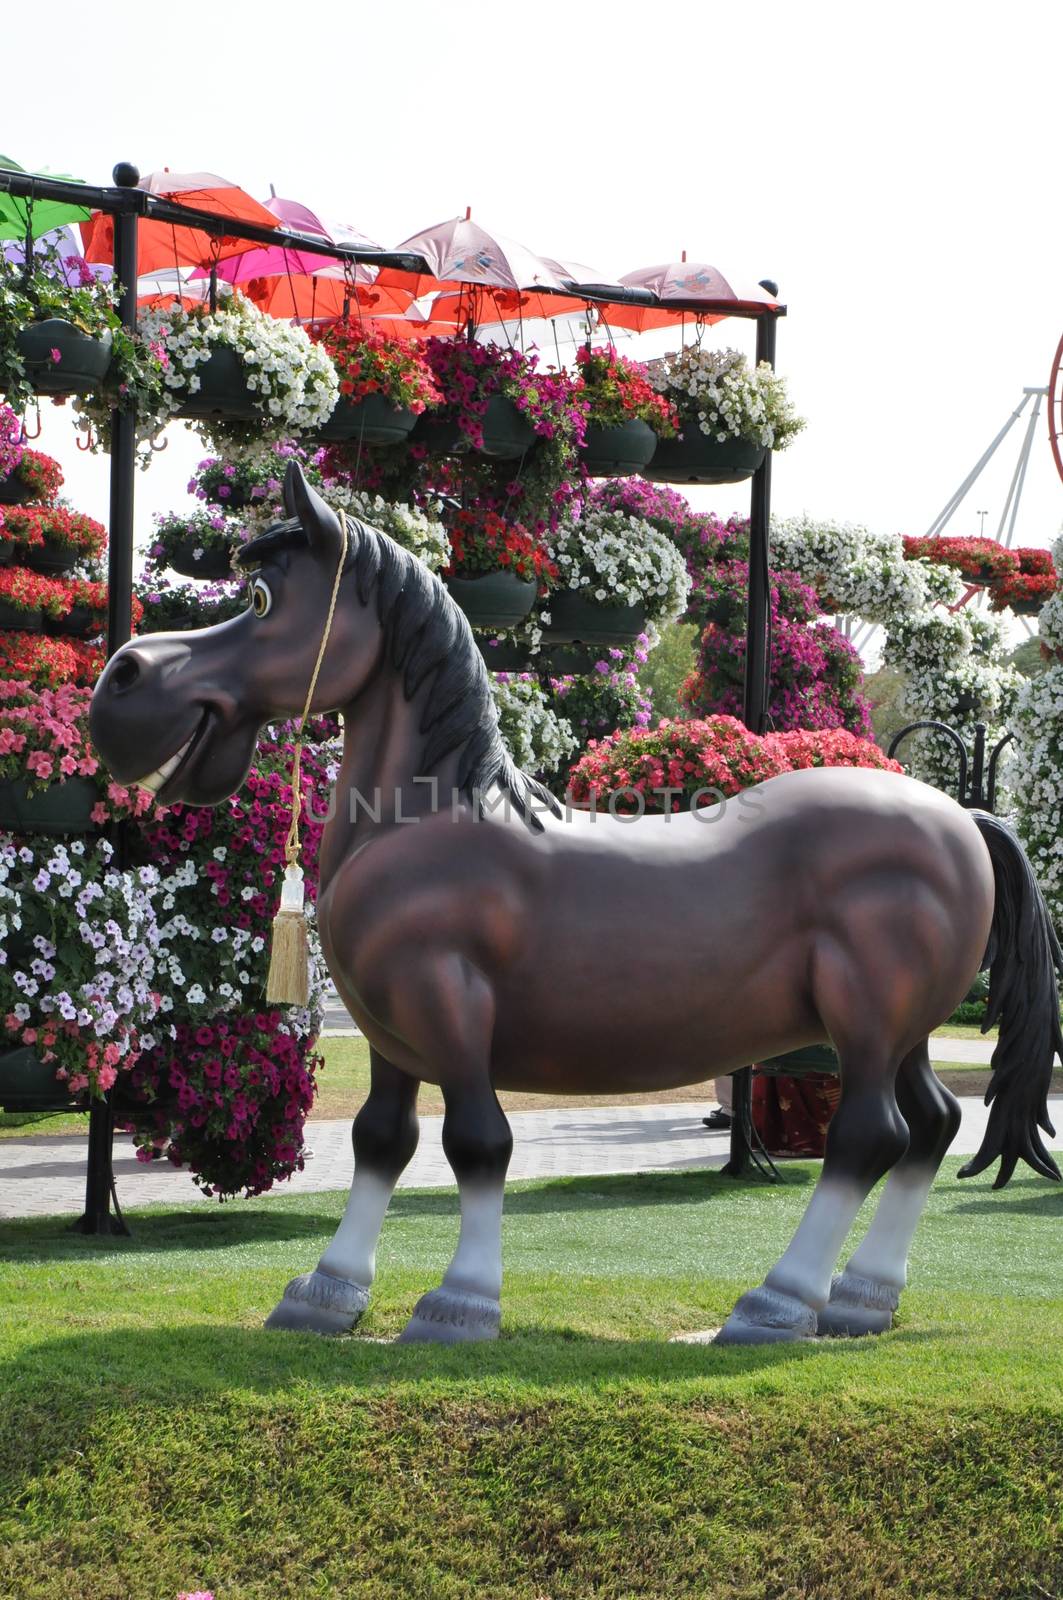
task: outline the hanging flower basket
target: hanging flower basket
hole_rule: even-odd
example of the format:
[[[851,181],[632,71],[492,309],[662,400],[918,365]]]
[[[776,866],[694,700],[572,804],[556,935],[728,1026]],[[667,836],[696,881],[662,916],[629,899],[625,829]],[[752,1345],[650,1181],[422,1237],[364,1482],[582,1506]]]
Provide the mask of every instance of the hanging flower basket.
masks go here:
[[[193,420],[253,421],[260,413],[256,411],[253,394],[248,385],[246,370],[236,351],[228,345],[218,343],[213,346],[209,358],[197,370],[200,388],[193,394],[186,394],[176,412],[177,417]]]
[[[24,484],[17,472],[13,472],[0,479],[0,505],[18,505],[28,498]]]
[[[586,443],[580,453],[583,464],[589,474],[596,477],[622,477],[644,472],[658,447],[658,438],[652,427],[635,417],[620,426],[608,427],[587,426]]]
[[[1008,600],[1008,606],[1016,615],[1037,615],[1045,603],[1045,599],[1043,595],[1023,597],[1015,597]]]
[[[321,442],[351,441],[376,446],[402,443],[411,433],[418,418],[412,411],[392,406],[379,395],[372,394],[359,401],[349,401],[341,398],[331,416],[315,433],[315,439]]]
[[[40,1060],[31,1048],[23,1047],[15,1050],[0,1053],[0,1109],[9,1112],[41,1111],[66,1108],[76,1104],[63,1084],[55,1076],[55,1063],[47,1063]]]
[[[0,567],[10,565],[13,557],[14,549],[14,541],[4,538],[0,531]]]
[[[507,672],[525,672],[533,669],[535,663],[527,645],[509,639],[481,638],[477,638],[477,643],[486,665],[490,671]]]
[[[483,442],[478,453],[500,460],[518,459],[527,453],[535,441],[534,427],[507,396],[495,394],[488,399],[482,420]],[[470,440],[456,419],[435,415],[426,411],[418,420],[410,441],[424,446],[430,453],[447,455],[465,453],[473,449]]]
[[[31,792],[25,779],[21,778],[0,781],[0,830],[20,835],[33,834],[61,835],[92,832],[95,828],[91,814],[100,801],[100,791],[86,778],[75,777]]]
[[[43,626],[43,615],[39,609],[23,609],[0,598],[0,631],[14,631],[34,633],[41,633]]]
[[[23,326],[17,337],[18,350],[25,367],[27,380],[36,392],[53,395],[85,394],[97,387],[106,376],[110,365],[112,340],[109,330],[96,337],[89,336],[63,318],[50,318]]]
[[[450,576],[444,580],[449,593],[475,628],[508,628],[516,625],[529,614],[535,602],[538,586],[534,579],[525,580],[513,573],[500,570],[472,577]]]
[[[646,628],[646,611],[643,605],[610,605],[590,599],[577,590],[560,590],[551,595],[548,602],[550,622],[542,631],[544,645],[581,643],[590,645],[622,647],[636,639]]]
[[[93,637],[102,632],[107,619],[104,614],[85,604],[75,603],[66,615],[56,618],[49,617],[45,619],[44,631],[51,636],[70,637],[83,639]]]
[[[735,483],[749,479],[763,462],[766,454],[765,448],[747,439],[730,438],[722,442],[703,433],[695,425],[688,425],[684,437],[671,440],[660,440],[651,462],[645,470],[645,476],[653,482],[722,484]]]
[[[36,573],[53,576],[67,573],[78,563],[79,551],[75,548],[62,543],[45,534],[41,543],[27,548],[22,557],[25,565]]]
[[[181,575],[195,578],[217,580],[232,576],[231,551],[228,546],[203,546],[195,535],[177,542],[169,554],[169,565]]]

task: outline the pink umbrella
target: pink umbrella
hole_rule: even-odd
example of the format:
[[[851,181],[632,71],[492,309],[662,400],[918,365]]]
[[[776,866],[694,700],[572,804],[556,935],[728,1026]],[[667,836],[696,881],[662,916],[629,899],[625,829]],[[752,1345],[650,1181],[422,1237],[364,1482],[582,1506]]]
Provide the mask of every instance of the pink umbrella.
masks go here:
[[[740,285],[736,287],[715,267],[705,263],[687,262],[685,250],[680,261],[640,269],[623,275],[619,282],[625,287],[647,289],[657,296],[661,308],[637,308],[615,307],[610,310],[609,319],[640,328],[661,326],[683,315],[695,316],[706,322],[714,322],[737,312],[749,313],[776,306],[779,301],[760,286]],[[667,306],[671,302],[688,302],[686,308]],[[641,320],[628,321],[629,315]]]
[[[271,277],[312,275],[329,268],[343,270],[343,258],[324,256],[281,245],[269,245],[248,249],[242,255],[218,264],[217,276],[234,285]],[[302,203],[282,198],[271,192],[271,198],[265,202],[265,208],[285,228],[333,243],[377,249],[381,246],[350,224],[326,222]],[[359,266],[354,269],[356,282],[371,283],[376,269]]]
[[[465,286],[498,288],[513,291],[565,291],[565,283],[545,260],[518,242],[490,233],[472,220],[470,207],[464,217],[456,217],[414,235],[398,246],[398,250],[422,255],[430,271],[419,274],[402,273],[395,269],[384,269],[379,280],[381,287],[404,287],[418,297],[432,290],[461,288]]]

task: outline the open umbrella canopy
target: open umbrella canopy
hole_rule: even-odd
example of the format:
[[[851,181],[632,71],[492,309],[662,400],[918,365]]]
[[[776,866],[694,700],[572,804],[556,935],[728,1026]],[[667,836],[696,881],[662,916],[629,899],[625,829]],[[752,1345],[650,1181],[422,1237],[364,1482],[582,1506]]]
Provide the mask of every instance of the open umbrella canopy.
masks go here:
[[[649,289],[666,308],[669,301],[695,302],[705,307],[705,311],[725,316],[733,310],[757,310],[778,305],[777,300],[759,285],[751,286],[742,284],[736,287],[716,268],[708,264],[687,261],[684,253],[680,261],[640,269],[623,275],[619,281],[624,287]]]
[[[149,274],[183,265],[208,267],[213,263],[257,247],[254,241],[214,234],[201,228],[142,218],[138,231],[138,264],[140,273]],[[269,210],[240,187],[211,173],[176,174],[164,169],[141,178],[137,187],[182,205],[263,227],[276,227],[279,221]],[[82,227],[85,258],[98,262],[113,259],[114,218],[96,211]]]
[[[402,317],[410,306],[411,296],[404,290],[380,288],[375,280],[377,269],[330,264],[326,262],[309,271],[267,275],[245,281],[239,286],[253,303],[276,318],[321,321],[343,318],[384,315]]]
[[[89,207],[56,200],[16,196],[0,191],[0,239],[24,239],[29,231],[35,238],[72,222],[84,222],[90,215]],[[0,168],[18,172],[27,170],[5,156],[0,156]],[[53,174],[69,182],[83,182],[66,174]]]
[[[464,217],[456,217],[415,234],[398,245],[397,250],[422,255],[429,269],[427,273],[412,274],[386,268],[380,276],[383,287],[407,287],[418,297],[432,290],[459,289],[464,285],[489,286],[516,291],[545,290],[564,291],[565,284],[544,259],[517,242],[488,231],[473,221],[468,209]]]
[[[328,257],[279,245],[257,245],[219,264],[218,276],[230,283],[241,284],[276,275],[314,274],[329,266],[342,268],[341,257]],[[264,204],[276,222],[291,231],[303,233],[330,243],[380,250],[382,246],[351,224],[326,221],[300,202],[273,195]]]

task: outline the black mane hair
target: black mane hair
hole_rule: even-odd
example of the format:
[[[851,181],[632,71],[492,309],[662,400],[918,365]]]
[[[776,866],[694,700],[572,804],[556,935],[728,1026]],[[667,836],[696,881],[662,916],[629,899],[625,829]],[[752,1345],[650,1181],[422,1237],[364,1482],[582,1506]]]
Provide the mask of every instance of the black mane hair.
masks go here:
[[[558,815],[561,807],[541,783],[516,767],[502,740],[486,667],[466,619],[440,580],[421,561],[380,530],[347,515],[348,550],[343,571],[354,571],[359,599],[368,607],[375,589],[377,614],[384,634],[385,659],[402,677],[407,701],[430,679],[420,731],[427,739],[421,760],[429,769],[458,747],[465,747],[458,774],[458,789],[483,815],[485,794],[496,785],[511,799],[523,821],[537,832],[543,827],[531,806],[533,796]],[[308,536],[297,518],[276,523],[244,546],[236,558],[241,566],[250,566],[276,552],[309,546]]]

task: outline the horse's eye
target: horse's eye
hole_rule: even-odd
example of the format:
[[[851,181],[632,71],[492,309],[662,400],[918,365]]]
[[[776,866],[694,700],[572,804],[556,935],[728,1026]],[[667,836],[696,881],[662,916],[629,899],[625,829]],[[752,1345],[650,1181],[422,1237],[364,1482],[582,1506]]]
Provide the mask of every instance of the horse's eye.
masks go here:
[[[270,611],[272,604],[272,597],[270,589],[262,578],[256,578],[251,586],[250,601],[251,607],[257,617],[264,618]]]

